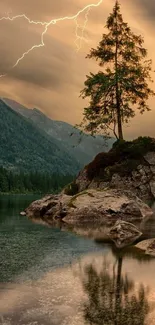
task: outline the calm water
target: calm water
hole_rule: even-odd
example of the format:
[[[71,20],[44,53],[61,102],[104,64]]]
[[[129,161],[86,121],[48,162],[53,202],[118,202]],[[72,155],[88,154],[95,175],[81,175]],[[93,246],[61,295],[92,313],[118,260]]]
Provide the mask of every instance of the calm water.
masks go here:
[[[92,325],[155,325],[155,259],[144,255],[134,248],[129,248],[120,252],[109,245],[96,243],[92,240],[68,232],[50,228],[43,224],[36,224],[18,214],[31,202],[38,197],[31,196],[1,196],[0,201],[0,324],[7,325],[81,325],[85,324]],[[154,227],[147,223],[147,233],[154,234]]]

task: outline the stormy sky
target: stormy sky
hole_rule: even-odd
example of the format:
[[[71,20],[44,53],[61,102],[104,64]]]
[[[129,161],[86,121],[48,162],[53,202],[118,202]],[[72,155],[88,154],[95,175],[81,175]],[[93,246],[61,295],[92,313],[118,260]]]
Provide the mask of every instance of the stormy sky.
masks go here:
[[[111,11],[114,4],[114,0],[103,0],[103,3],[98,7],[90,9],[89,18],[84,35],[85,39],[80,50],[76,51],[75,37],[76,23],[74,20],[67,20],[53,24],[49,27],[44,39],[45,46],[34,50],[30,53],[12,70],[11,68],[20,56],[35,44],[41,43],[41,34],[45,28],[41,25],[29,24],[27,20],[23,18],[19,18],[13,21],[4,20],[0,21],[0,75],[8,73],[6,77],[0,78],[0,96],[10,98],[15,100],[30,108],[37,107],[53,119],[63,120],[73,124],[81,122],[83,107],[88,104],[79,97],[79,94],[87,74],[91,71],[96,73],[99,69],[95,62],[84,58],[92,46],[96,47],[102,35],[107,16]],[[0,0],[0,17],[9,15],[10,17],[22,14],[24,14],[34,21],[48,21],[65,16],[73,16],[84,7],[90,3],[97,3],[98,0],[33,0]],[[145,38],[145,46],[148,50],[148,57],[153,60],[153,70],[155,70],[155,57],[154,53],[155,47],[154,35],[155,29],[155,0],[122,0],[120,2],[123,16],[135,33],[140,34]],[[136,117],[125,129],[126,136],[129,138],[141,135],[148,135],[155,136],[155,99],[150,99],[150,106],[152,111]],[[84,24],[85,12],[78,17],[77,23],[80,25]],[[155,79],[155,73],[151,76]],[[78,31],[80,35],[80,27]],[[153,87],[155,90],[155,83]]]

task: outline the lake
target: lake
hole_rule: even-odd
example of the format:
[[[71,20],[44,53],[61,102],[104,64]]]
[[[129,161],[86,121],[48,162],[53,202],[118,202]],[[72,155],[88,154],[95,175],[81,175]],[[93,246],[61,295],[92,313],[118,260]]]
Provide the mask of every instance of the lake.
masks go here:
[[[41,222],[37,224],[18,214],[38,197],[33,195],[11,195],[9,196],[0,196],[0,324],[7,325],[81,325],[85,324],[92,325],[155,325],[155,259],[142,253],[137,249],[131,247],[121,251],[116,250],[114,246],[96,242],[63,229],[52,228]],[[155,237],[154,222],[146,225],[147,233]]]

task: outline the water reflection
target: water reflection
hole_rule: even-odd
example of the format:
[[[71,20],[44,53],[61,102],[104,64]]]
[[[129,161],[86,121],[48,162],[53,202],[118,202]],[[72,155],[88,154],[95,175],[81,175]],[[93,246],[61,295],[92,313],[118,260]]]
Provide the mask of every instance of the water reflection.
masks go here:
[[[136,287],[134,281],[126,275],[128,274],[122,275],[123,257],[118,257],[113,265],[104,258],[102,269],[99,273],[92,264],[88,265],[85,269],[85,273],[83,283],[84,290],[88,297],[88,301],[84,305],[84,317],[87,323],[91,325],[132,325],[143,325],[147,323],[145,323],[146,317],[150,311],[151,307],[150,309],[148,298],[148,287],[145,288],[143,284]]]
[[[82,224],[68,224],[62,221],[56,222],[52,220],[45,218],[31,218],[31,221],[35,223],[44,223],[45,226],[59,228],[60,230],[74,233],[74,234],[86,237],[93,239],[98,242],[102,242],[106,243],[111,242],[110,237],[109,239],[108,233],[111,228],[114,224],[114,222],[110,223],[105,222],[105,224],[90,223],[81,225]],[[142,221],[138,222],[133,222],[133,223],[142,233],[142,237],[141,235],[140,240],[143,240],[151,238],[155,238],[155,214],[153,217],[144,219]],[[137,242],[139,241],[138,239]]]
[[[0,197],[1,210],[0,215],[0,252],[1,256],[0,267],[0,324],[11,325],[99,325],[155,325],[155,316],[152,304],[155,299],[155,279],[154,275],[155,261],[153,257],[145,255],[133,246],[119,251],[113,246],[105,244],[107,231],[105,227],[97,227],[89,225],[84,228],[76,227],[69,227],[63,224],[57,225],[58,229],[46,227],[47,223],[43,219],[31,221],[19,215],[20,211],[29,204],[28,200],[34,200],[25,196]],[[154,233],[153,225],[149,223],[148,231],[150,235],[150,228]],[[98,244],[91,240],[84,238],[89,237],[97,240]]]
[[[153,277],[155,265],[155,259],[150,257],[150,260],[141,259],[137,261],[136,254],[133,260],[134,251],[128,253],[122,252],[118,255],[117,251],[107,250],[92,254],[87,254],[75,261],[70,265],[45,272],[41,277],[31,282],[25,280],[23,283],[0,283],[0,313],[3,325],[73,325],[145,325],[154,325],[155,314],[152,304],[155,300],[154,290],[155,288],[155,281]],[[147,268],[146,266],[145,261],[147,261]]]
[[[35,195],[0,195],[0,285],[3,283],[24,282],[27,280],[33,280],[38,278],[45,272],[71,263],[73,259],[85,253],[99,249],[95,243],[84,238],[76,237],[71,233],[65,232],[61,232],[57,229],[47,227],[47,224],[41,219],[37,221],[37,225],[30,220],[20,215],[20,211],[21,211],[37,198]]]

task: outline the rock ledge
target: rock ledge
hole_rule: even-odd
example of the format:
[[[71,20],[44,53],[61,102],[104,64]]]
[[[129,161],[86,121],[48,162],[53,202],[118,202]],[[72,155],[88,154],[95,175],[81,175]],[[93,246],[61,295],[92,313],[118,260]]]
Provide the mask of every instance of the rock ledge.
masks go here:
[[[28,217],[40,217],[45,219],[58,220],[62,220],[67,223],[72,224],[93,223],[104,224],[107,222],[115,223],[119,219],[130,222],[134,220],[142,220],[143,218],[152,216],[153,212],[144,202],[130,192],[129,191],[123,192],[120,190],[108,189],[110,190],[97,190],[91,189],[82,192],[72,197],[62,193],[58,195],[51,195],[47,196],[40,200],[34,202],[24,211]]]

